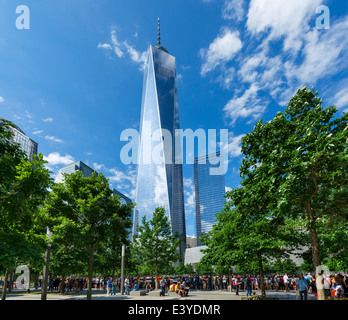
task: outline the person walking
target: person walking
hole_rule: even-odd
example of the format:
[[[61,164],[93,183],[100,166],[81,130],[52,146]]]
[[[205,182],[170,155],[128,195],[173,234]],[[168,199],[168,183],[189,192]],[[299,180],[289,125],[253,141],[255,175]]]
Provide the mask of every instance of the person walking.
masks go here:
[[[304,277],[302,273],[299,278],[299,280],[297,280],[297,286],[299,291],[300,299],[301,300],[307,300],[307,294],[309,286],[308,282]]]
[[[124,282],[125,289],[125,293],[126,295],[130,295],[130,281],[129,276],[127,276]]]

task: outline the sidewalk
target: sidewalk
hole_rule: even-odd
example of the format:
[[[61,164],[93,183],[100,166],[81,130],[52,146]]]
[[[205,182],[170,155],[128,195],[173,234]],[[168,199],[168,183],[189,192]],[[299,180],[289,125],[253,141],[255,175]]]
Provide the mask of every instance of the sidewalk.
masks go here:
[[[241,300],[242,297],[246,297],[246,292],[241,290],[238,297],[235,293],[221,290],[212,291],[190,290],[188,297],[180,297],[175,293],[171,292],[167,293],[165,297],[161,297],[153,292],[151,295],[141,296],[137,293],[131,291],[130,296],[121,295],[119,291],[117,292],[115,296],[108,296],[105,290],[92,289],[92,299],[95,300],[180,300]],[[23,290],[15,289],[11,293],[7,293],[6,300],[41,300],[41,290],[34,291],[36,290],[32,287],[30,295]],[[62,295],[58,293],[47,293],[47,300],[86,300],[87,291],[85,290],[82,292]],[[290,291],[289,293],[281,291],[266,291],[266,297],[271,298],[275,298],[278,300],[297,300],[296,291]],[[314,294],[310,293],[308,295],[308,300],[316,300]],[[261,291],[257,289],[256,295],[261,298]]]

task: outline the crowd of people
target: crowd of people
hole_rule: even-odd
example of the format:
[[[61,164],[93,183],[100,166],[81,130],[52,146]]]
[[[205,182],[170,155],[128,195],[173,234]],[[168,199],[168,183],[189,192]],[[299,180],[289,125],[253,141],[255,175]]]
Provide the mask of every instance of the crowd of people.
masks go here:
[[[242,291],[246,292],[246,295],[251,297],[253,292],[261,289],[261,280],[259,275],[232,274],[230,278],[228,275],[213,275],[165,276],[157,277],[158,286],[161,290],[159,295],[164,296],[167,291],[176,292],[180,298],[188,295],[190,290],[224,290],[234,292],[237,296]],[[306,300],[309,292],[313,294],[317,297],[317,291],[315,275],[308,273],[307,275],[281,274],[266,275],[264,278],[264,286],[266,291],[283,291],[285,292],[296,291],[300,300]],[[343,275],[337,273],[330,275],[323,275],[323,284],[327,299],[344,298],[348,298],[348,272]],[[133,277],[127,276],[124,280],[124,294],[129,295],[131,291],[147,290],[147,292],[155,290],[156,285],[156,277]],[[116,295],[116,292],[121,290],[121,278],[98,277],[92,280],[92,288],[99,290],[106,290],[108,295]],[[64,280],[64,292],[79,292],[87,289],[87,278],[68,278]],[[62,293],[63,287],[63,283],[62,278],[57,277],[49,279],[48,288],[48,292],[53,292]],[[42,285],[40,280],[34,282],[35,289]]]

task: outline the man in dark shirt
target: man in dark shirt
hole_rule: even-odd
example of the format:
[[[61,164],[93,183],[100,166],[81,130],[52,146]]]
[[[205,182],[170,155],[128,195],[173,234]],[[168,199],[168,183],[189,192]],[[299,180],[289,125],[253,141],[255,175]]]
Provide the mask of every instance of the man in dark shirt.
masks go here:
[[[186,283],[184,280],[181,285],[181,288],[180,288],[182,292],[184,295],[184,296],[188,296],[189,288],[186,284]]]

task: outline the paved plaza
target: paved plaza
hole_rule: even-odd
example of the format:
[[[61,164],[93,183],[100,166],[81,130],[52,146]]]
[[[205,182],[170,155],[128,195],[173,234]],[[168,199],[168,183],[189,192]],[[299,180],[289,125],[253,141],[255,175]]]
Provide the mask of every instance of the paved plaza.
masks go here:
[[[247,296],[245,291],[241,291],[238,296],[233,292],[229,292],[222,290],[211,291],[195,290],[190,290],[188,297],[178,297],[177,293],[172,292],[166,293],[165,297],[159,297],[159,291],[155,292],[155,291],[149,293],[145,295],[140,295],[139,292],[135,292],[131,291],[129,296],[121,295],[119,291],[117,291],[116,295],[108,296],[106,291],[102,290],[94,289],[92,291],[92,299],[95,300],[141,300],[177,300],[181,301],[190,300],[234,300],[238,301]],[[30,294],[14,289],[12,293],[7,293],[6,300],[41,300],[41,290],[35,291],[33,287]],[[79,293],[70,293],[63,295],[56,293],[47,293],[47,300],[86,300],[86,290]],[[277,291],[266,291],[266,296],[269,298],[275,298],[278,300],[297,300],[298,298],[295,290],[289,292]],[[308,295],[308,300],[316,300],[315,296],[310,292]],[[256,295],[261,298],[261,291],[257,289]]]

